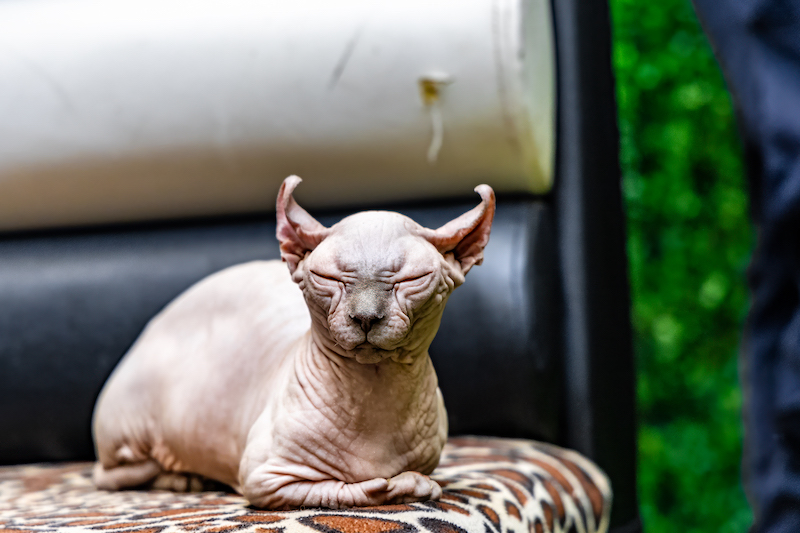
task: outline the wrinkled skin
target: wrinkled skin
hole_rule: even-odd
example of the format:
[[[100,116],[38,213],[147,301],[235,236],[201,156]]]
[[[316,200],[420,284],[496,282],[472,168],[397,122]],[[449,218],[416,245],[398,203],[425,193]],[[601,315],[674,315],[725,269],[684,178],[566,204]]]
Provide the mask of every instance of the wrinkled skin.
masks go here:
[[[93,477],[98,488],[115,489],[143,485],[180,490],[191,488],[191,473],[227,483],[258,507],[284,509],[310,505],[337,508],[437,499],[442,489],[428,477],[437,465],[447,434],[446,412],[428,352],[450,292],[464,281],[465,272],[481,261],[494,213],[494,195],[487,185],[476,188],[483,200],[479,206],[437,230],[430,230],[397,213],[364,211],[326,229],[294,202],[291,192],[301,180],[293,176],[284,181],[278,200],[278,233],[283,261],[261,261],[235,266],[209,277],[188,290],[153,319],[107,382],[96,405],[93,426],[98,460]]]

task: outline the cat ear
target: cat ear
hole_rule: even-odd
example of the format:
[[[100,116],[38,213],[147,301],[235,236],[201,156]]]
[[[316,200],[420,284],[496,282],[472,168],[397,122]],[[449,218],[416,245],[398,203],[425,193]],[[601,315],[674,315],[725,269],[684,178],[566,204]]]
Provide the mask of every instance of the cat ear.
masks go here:
[[[297,204],[292,195],[293,191],[302,180],[299,176],[291,175],[284,180],[279,191],[277,199],[277,224],[276,235],[280,245],[281,257],[288,264],[290,272],[294,273],[298,263],[323,240],[329,235],[330,229],[323,226],[301,207]]]
[[[461,266],[462,271],[465,275],[472,266],[481,264],[483,257],[483,250],[488,242],[492,223],[495,211],[495,196],[493,190],[486,184],[477,186],[475,190],[482,198],[481,204],[464,214],[435,230],[424,228],[421,235],[435,246],[442,253],[452,252],[455,258]]]

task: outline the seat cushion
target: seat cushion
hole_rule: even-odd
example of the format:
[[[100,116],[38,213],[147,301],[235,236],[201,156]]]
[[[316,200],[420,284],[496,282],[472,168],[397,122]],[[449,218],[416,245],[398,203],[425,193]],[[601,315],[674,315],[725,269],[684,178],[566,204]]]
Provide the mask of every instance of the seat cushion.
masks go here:
[[[608,526],[611,498],[610,486],[605,475],[592,463],[575,452],[535,441],[476,437],[450,438],[433,478],[445,489],[440,501],[343,510],[309,509],[281,512],[255,510],[241,496],[219,491],[176,493],[160,491],[97,491],[90,480],[92,463],[34,464],[0,468],[0,532],[31,531],[171,533],[175,532],[320,533],[408,533],[429,531],[433,533],[586,532],[605,532]]]

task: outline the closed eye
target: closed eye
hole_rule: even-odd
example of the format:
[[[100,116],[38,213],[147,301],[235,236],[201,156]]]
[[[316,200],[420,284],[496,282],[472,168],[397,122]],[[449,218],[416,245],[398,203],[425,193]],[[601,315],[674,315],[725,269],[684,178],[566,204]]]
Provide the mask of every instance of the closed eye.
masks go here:
[[[332,276],[319,273],[320,272],[311,271],[311,274],[318,278],[338,283],[342,281]]]
[[[428,272],[416,276],[412,276],[398,280],[397,284],[398,283],[406,283],[421,280],[431,275],[434,272]]]

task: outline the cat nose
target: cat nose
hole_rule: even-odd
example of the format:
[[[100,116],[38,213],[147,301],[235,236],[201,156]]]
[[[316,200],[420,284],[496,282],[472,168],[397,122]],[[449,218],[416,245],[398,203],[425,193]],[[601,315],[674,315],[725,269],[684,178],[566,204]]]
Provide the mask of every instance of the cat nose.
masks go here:
[[[384,314],[387,304],[386,299],[390,293],[373,284],[368,283],[358,287],[354,288],[350,296],[349,309],[349,317],[358,324],[365,333],[368,333],[375,324],[384,318]]]
[[[359,323],[365,334],[369,332],[373,326],[375,324],[384,318],[384,315],[376,312],[358,312],[349,314],[350,318]]]

